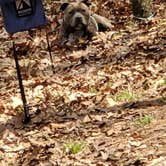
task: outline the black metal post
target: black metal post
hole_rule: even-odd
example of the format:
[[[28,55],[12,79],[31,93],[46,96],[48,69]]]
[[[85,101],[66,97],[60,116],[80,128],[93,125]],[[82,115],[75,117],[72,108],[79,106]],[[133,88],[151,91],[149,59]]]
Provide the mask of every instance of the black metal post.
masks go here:
[[[51,63],[53,74],[55,74],[55,71],[53,59],[51,51],[51,46],[50,46],[48,34],[47,29],[46,30],[46,34],[47,46],[47,50],[48,50],[51,62]]]
[[[19,65],[18,59],[16,51],[16,49],[14,41],[12,41],[13,47],[13,54],[15,62],[17,72],[17,76],[18,78],[20,91],[22,99],[24,111],[23,119],[23,123],[26,124],[30,122],[31,118],[29,112],[29,110],[26,99],[24,88],[22,80],[22,78]]]

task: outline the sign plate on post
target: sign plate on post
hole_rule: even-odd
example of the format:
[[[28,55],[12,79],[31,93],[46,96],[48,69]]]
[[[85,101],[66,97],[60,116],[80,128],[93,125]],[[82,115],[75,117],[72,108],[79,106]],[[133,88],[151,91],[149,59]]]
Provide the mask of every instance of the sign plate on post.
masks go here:
[[[30,29],[42,26],[47,24],[47,22],[44,11],[42,3],[42,0],[0,0],[0,5],[1,5],[4,22],[7,32],[12,34],[17,32],[30,30]],[[23,123],[28,123],[31,119],[27,103],[21,74],[15,45],[14,40],[13,43],[13,53],[16,65],[18,79],[19,81],[19,85],[22,99],[24,111],[24,114]],[[50,52],[50,56],[52,59],[51,54],[51,50]],[[48,42],[48,46],[49,48],[49,44]]]
[[[0,4],[2,9],[2,13],[3,15],[5,27],[8,33],[12,33],[24,31],[29,30],[33,28],[39,27],[47,24],[47,22],[44,11],[42,3],[42,0],[0,0]]]

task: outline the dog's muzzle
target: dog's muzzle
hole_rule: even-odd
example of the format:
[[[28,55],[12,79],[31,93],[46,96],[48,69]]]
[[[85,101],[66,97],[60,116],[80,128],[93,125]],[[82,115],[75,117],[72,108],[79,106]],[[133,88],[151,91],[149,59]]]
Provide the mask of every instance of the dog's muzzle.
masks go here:
[[[82,17],[79,16],[75,18],[75,23],[77,24],[82,23]]]
[[[85,17],[83,17],[85,16],[80,13],[75,13],[71,22],[71,26],[74,27],[83,25],[81,26],[83,26],[87,25],[87,21]]]

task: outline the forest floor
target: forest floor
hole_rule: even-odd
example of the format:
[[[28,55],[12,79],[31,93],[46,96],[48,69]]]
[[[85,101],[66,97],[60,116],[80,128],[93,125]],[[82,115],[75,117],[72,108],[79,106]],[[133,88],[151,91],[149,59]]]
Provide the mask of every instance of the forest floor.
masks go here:
[[[149,21],[140,21],[133,19],[130,4],[126,1],[99,0],[94,2],[93,9],[98,13],[105,16],[111,20],[113,26],[112,30],[104,33],[100,33],[90,41],[81,41],[77,44],[69,48],[65,47],[59,48],[56,44],[57,36],[55,28],[57,25],[56,21],[60,15],[55,13],[59,4],[54,1],[48,1],[46,7],[47,15],[50,22],[49,34],[55,68],[55,74],[52,73],[51,65],[48,52],[44,28],[33,31],[33,38],[26,32],[18,33],[14,35],[26,94],[30,108],[30,112],[32,119],[28,125],[23,125],[21,122],[23,110],[19,90],[14,61],[12,54],[12,46],[9,36],[4,29],[1,17],[0,20],[0,133],[0,166],[7,166],[11,165],[18,166],[54,166],[58,165],[63,166],[166,166],[166,4],[165,0],[155,0],[153,6],[156,13],[155,17]]]

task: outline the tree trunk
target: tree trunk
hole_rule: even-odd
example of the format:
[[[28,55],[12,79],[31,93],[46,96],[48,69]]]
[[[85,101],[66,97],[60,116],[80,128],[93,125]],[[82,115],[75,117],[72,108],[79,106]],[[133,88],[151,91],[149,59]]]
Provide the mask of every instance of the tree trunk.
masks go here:
[[[151,16],[152,16],[153,12],[152,11],[151,4],[152,0],[130,0],[132,4],[133,12],[134,16],[140,18],[147,18]]]

